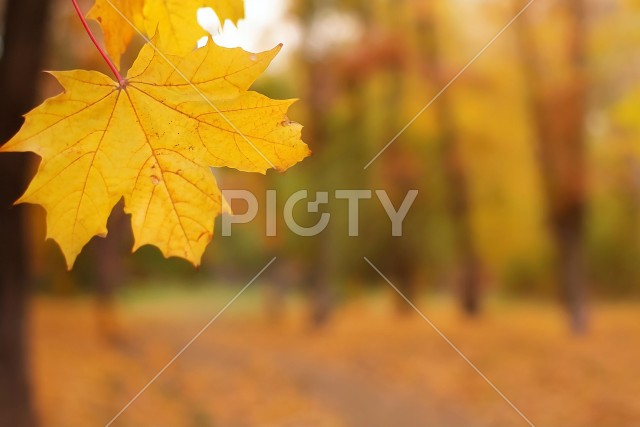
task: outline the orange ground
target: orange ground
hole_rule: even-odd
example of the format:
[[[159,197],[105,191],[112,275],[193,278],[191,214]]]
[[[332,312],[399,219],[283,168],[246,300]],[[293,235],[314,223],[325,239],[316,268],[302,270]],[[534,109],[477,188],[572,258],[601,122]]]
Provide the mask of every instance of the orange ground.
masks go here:
[[[342,308],[326,330],[310,332],[293,309],[280,325],[269,324],[260,313],[257,293],[229,308],[112,426],[195,427],[299,427],[527,426],[526,422],[416,314],[399,319],[385,299],[366,300]],[[569,336],[561,313],[554,306],[492,304],[484,318],[473,322],[461,318],[448,302],[420,302],[419,307],[536,426],[585,427],[640,426],[640,305],[603,305],[594,309],[594,330],[590,336],[578,339]],[[63,300],[39,299],[34,302],[32,324],[33,376],[44,427],[75,427],[104,426],[175,353],[225,304],[228,295],[184,292],[166,297],[124,301],[119,308],[120,339],[112,341],[97,332],[95,307],[90,300]]]

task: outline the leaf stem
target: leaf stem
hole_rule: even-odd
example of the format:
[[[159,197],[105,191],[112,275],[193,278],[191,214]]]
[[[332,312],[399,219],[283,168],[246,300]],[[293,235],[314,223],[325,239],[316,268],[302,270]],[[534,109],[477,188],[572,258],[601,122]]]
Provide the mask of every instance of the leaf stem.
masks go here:
[[[76,11],[87,33],[91,39],[93,43],[109,67],[118,81],[120,87],[124,87],[126,82],[111,59],[108,56],[104,50],[100,45],[89,27],[86,19],[81,11],[79,6],[76,0],[71,0]]]

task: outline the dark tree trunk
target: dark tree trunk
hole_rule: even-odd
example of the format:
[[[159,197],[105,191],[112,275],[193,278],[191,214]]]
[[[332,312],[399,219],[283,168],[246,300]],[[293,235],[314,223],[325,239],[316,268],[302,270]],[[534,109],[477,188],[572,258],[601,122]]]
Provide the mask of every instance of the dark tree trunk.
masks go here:
[[[27,297],[30,285],[26,243],[24,207],[11,207],[13,203],[25,189],[29,171],[29,156],[20,154],[1,154],[0,160],[0,425],[15,427],[32,427],[38,425],[32,397],[28,372],[27,331]],[[4,47],[0,65],[0,143],[5,143],[22,125],[22,116],[33,107],[37,96],[37,82],[43,55],[50,2],[46,0],[13,0],[6,3],[4,29]]]
[[[309,312],[309,324],[311,328],[318,329],[326,325],[329,321],[334,308],[334,296],[331,286],[329,270],[327,267],[329,263],[326,259],[329,255],[324,248],[324,243],[327,239],[325,235],[317,236],[322,239],[321,248],[317,251],[314,265],[310,267],[307,278],[307,289],[310,300]]]
[[[546,192],[549,225],[556,251],[556,276],[569,317],[572,331],[577,334],[585,333],[588,327],[586,279],[586,269],[584,255],[584,227],[586,211],[586,146],[584,132],[587,96],[586,63],[586,29],[585,8],[583,0],[569,0],[560,7],[566,8],[567,32],[565,65],[571,78],[566,82],[555,82],[549,78],[534,40],[531,29],[526,23],[526,18],[518,25],[520,49],[529,86],[529,100],[537,138],[540,167]]]
[[[468,177],[462,160],[460,139],[455,129],[454,112],[450,97],[445,93],[430,107],[434,110],[439,126],[439,137],[445,173],[450,190],[450,213],[454,222],[456,245],[456,281],[458,288],[460,306],[464,313],[470,316],[476,316],[481,310],[481,262],[474,242],[471,221],[471,206]],[[435,24],[436,2],[425,2],[417,19],[418,30],[417,34],[420,44],[424,50],[424,73],[433,83],[437,91],[448,83],[448,78],[445,74]]]
[[[107,225],[109,232],[106,239],[96,239],[92,244],[93,263],[95,267],[94,278],[96,286],[96,310],[98,330],[102,337],[113,344],[121,344],[123,340],[117,314],[115,296],[118,289],[128,276],[128,272],[123,259],[123,255],[132,244],[130,223],[123,210],[123,203],[121,202],[114,208]]]
[[[441,141],[446,173],[451,193],[450,200],[450,210],[455,229],[457,264],[456,276],[458,287],[460,307],[465,314],[472,316],[479,314],[481,307],[481,278],[480,259],[475,246],[471,221],[471,211],[468,179],[461,159],[460,146],[457,141],[452,120],[452,111],[445,94],[440,100],[441,104],[436,108],[441,131]],[[442,79],[436,80],[443,85]]]
[[[311,328],[318,329],[325,325],[330,319],[334,306],[334,297],[331,282],[332,259],[330,249],[331,239],[326,230],[315,238],[319,239],[319,243],[311,246],[309,256],[306,261],[305,288],[309,302],[309,324]],[[331,83],[330,76],[324,63],[318,64],[308,64],[309,85],[307,89],[309,111],[315,122],[307,128],[306,136],[311,146],[318,147],[315,152],[316,158],[323,155],[323,150],[328,140],[327,133],[327,107],[330,101]],[[315,166],[316,170],[311,172],[309,184],[312,188],[328,184],[321,169],[325,166],[322,162],[316,162]]]
[[[418,270],[420,242],[405,223],[406,233],[402,236],[385,236],[383,246],[389,249],[383,262],[388,266],[387,270],[393,282],[402,295],[396,295],[396,307],[399,314],[404,315],[410,315],[415,314],[412,307],[406,302],[405,298],[415,303],[419,290],[416,275]],[[413,152],[400,144],[394,144],[388,148],[384,154],[386,159],[381,160],[382,175],[390,200],[402,201],[408,192],[417,187],[422,172]],[[392,77],[386,98],[385,105],[402,105],[405,93],[402,76],[404,70],[399,62],[393,65],[388,71]],[[386,123],[387,130],[385,140],[391,140],[402,125],[405,118],[401,116],[401,109],[395,108],[388,112]]]
[[[561,286],[561,291],[569,316],[571,330],[577,334],[584,334],[588,328],[587,296],[585,291],[586,273],[584,254],[584,222],[582,213],[569,214],[564,222],[557,218],[558,223],[554,223],[554,234],[558,255],[558,280]]]
[[[389,246],[389,252],[386,256],[385,264],[389,266],[387,269],[390,279],[403,295],[394,295],[396,298],[396,309],[399,314],[404,315],[411,315],[415,313],[411,305],[406,302],[405,298],[414,303],[415,303],[418,296],[418,288],[415,275],[416,268],[415,253],[407,245],[402,243],[402,238],[396,238],[390,241]]]
[[[370,35],[365,38],[371,42],[363,49],[361,67],[366,76],[382,73],[389,79],[382,99],[385,105],[395,107],[387,109],[382,126],[381,143],[391,141],[406,122],[401,108],[394,108],[405,104],[407,91],[405,85],[406,63],[405,59],[406,49],[404,41],[396,35],[402,33],[405,21],[393,13],[406,7],[406,0],[397,0],[386,5],[380,19],[383,25],[388,28],[389,34],[376,28],[377,24],[371,24]],[[395,297],[397,313],[401,315],[411,315],[416,314],[404,298],[415,303],[419,292],[416,274],[420,260],[418,256],[420,244],[411,230],[410,224],[404,223],[405,232],[403,236],[392,236],[391,230],[387,231],[388,235],[382,237],[381,246],[387,249],[381,262],[395,287],[400,291]],[[380,174],[378,178],[383,182],[388,196],[395,203],[402,201],[410,190],[417,188],[422,174],[422,165],[416,161],[415,152],[399,142],[388,147],[379,161]],[[360,126],[368,120],[365,114],[369,107],[366,103],[365,88],[354,94],[354,111],[362,112],[358,122]],[[368,187],[372,187],[372,182],[367,182]]]

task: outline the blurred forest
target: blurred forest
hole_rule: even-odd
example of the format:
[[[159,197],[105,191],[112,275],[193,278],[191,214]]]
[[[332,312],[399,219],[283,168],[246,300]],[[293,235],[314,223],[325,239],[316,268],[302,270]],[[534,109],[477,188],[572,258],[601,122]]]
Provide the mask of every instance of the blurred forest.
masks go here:
[[[640,280],[640,2],[634,0],[535,0],[402,134],[398,134],[528,2],[521,0],[288,0],[282,18],[291,29],[281,60],[254,88],[273,98],[300,98],[289,117],[305,126],[303,137],[315,154],[285,174],[247,175],[228,170],[214,171],[223,189],[250,189],[259,199],[261,210],[253,223],[234,226],[232,237],[216,235],[198,271],[179,259],[164,260],[158,250],[146,247],[132,255],[129,219],[118,206],[110,219],[108,239],[94,238],[69,273],[55,242],[44,242],[44,211],[34,206],[11,207],[37,163],[35,156],[0,155],[0,286],[0,426],[81,426],[107,422],[199,328],[186,303],[196,304],[192,314],[202,320],[252,278],[273,256],[278,259],[260,278],[243,311],[206,342],[212,354],[224,347],[229,360],[246,350],[255,352],[234,379],[222,369],[229,361],[218,354],[206,365],[207,352],[200,348],[199,366],[211,376],[204,384],[228,381],[234,392],[224,397],[231,406],[249,405],[274,388],[281,402],[243,419],[223,404],[196,413],[170,396],[226,393],[219,383],[215,391],[173,371],[169,388],[146,403],[145,416],[163,415],[158,425],[229,426],[357,426],[368,406],[357,398],[352,409],[319,407],[313,391],[346,389],[389,405],[389,414],[417,409],[424,392],[422,411],[435,418],[404,418],[402,425],[526,425],[471,371],[451,361],[457,355],[425,345],[429,328],[363,259],[369,258],[409,300],[428,306],[467,350],[514,394],[526,414],[543,425],[584,426],[631,426],[640,424],[637,379],[640,373],[631,356],[640,355],[637,341]],[[59,0],[1,0],[3,18],[0,69],[0,129],[3,143],[19,128],[21,115],[61,89],[42,69],[94,69],[109,73],[78,21],[69,1]],[[298,237],[285,227],[281,212],[288,196],[299,190],[334,192],[343,189],[385,189],[396,208],[412,188],[420,192],[406,219],[403,237],[391,237],[391,222],[376,199],[360,202],[360,237],[348,237],[347,201],[333,201],[321,208],[333,216],[329,227],[317,237]],[[351,377],[342,371],[363,364],[372,369],[351,373],[374,380],[344,385],[309,376],[301,387],[294,378],[308,366],[329,366],[332,374],[346,384]],[[277,189],[278,237],[266,237],[265,191]],[[377,382],[391,381],[398,397],[389,401],[374,392]],[[319,214],[298,210],[300,223],[315,224]],[[121,425],[146,425],[142,416],[123,417]],[[136,41],[123,62],[130,65],[143,41]],[[66,401],[58,390],[77,375]],[[364,338],[391,342],[371,347]],[[145,340],[142,325],[158,334]],[[551,398],[562,393],[566,410]],[[470,391],[451,384],[472,381]],[[624,390],[606,399],[602,395],[613,389]],[[137,364],[154,367],[134,374]],[[91,393],[89,408],[79,401]],[[373,163],[378,151],[397,138]],[[209,312],[198,304],[210,298]],[[247,384],[255,367],[256,383]],[[252,338],[243,344],[236,333]],[[80,2],[86,12],[92,1]],[[444,343],[431,336],[433,346]]]

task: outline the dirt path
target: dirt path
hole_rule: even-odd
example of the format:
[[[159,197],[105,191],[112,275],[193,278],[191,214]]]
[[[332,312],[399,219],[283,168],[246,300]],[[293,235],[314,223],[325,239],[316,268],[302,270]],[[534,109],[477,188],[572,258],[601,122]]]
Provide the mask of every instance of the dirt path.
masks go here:
[[[315,402],[320,407],[329,408],[334,415],[341,420],[344,427],[424,427],[429,426],[470,427],[481,426],[454,405],[438,402],[436,398],[409,388],[401,388],[393,384],[379,385],[370,380],[364,372],[356,367],[346,369],[336,364],[322,363],[307,357],[303,351],[289,349],[276,345],[256,347],[251,339],[239,340],[230,339],[224,333],[203,335],[183,356],[177,367],[168,370],[160,382],[166,386],[173,383],[175,389],[170,393],[182,400],[187,407],[196,408],[203,404],[195,402],[186,394],[177,393],[182,381],[181,376],[185,374],[187,369],[193,372],[203,372],[213,366],[236,378],[253,375],[258,364],[260,372],[269,372],[275,384],[269,384],[269,378],[255,378],[256,384],[260,383],[264,399],[271,399],[270,393],[278,394],[277,384],[285,383],[293,387],[298,394]],[[180,339],[180,335],[170,331],[161,339],[177,350],[183,345],[187,338]],[[314,427],[312,424],[299,427]],[[182,332],[189,329],[181,327]],[[238,426],[244,425],[239,421]]]
[[[298,359],[287,364],[283,371],[304,385],[306,393],[333,408],[342,416],[348,426],[357,427],[363,426],[378,427],[400,426],[405,427],[443,426],[456,427],[471,427],[476,426],[460,413],[451,408],[434,405],[435,398],[425,395],[419,396],[406,389],[400,390],[390,385],[385,388],[381,388],[359,374],[326,366],[314,366]]]

